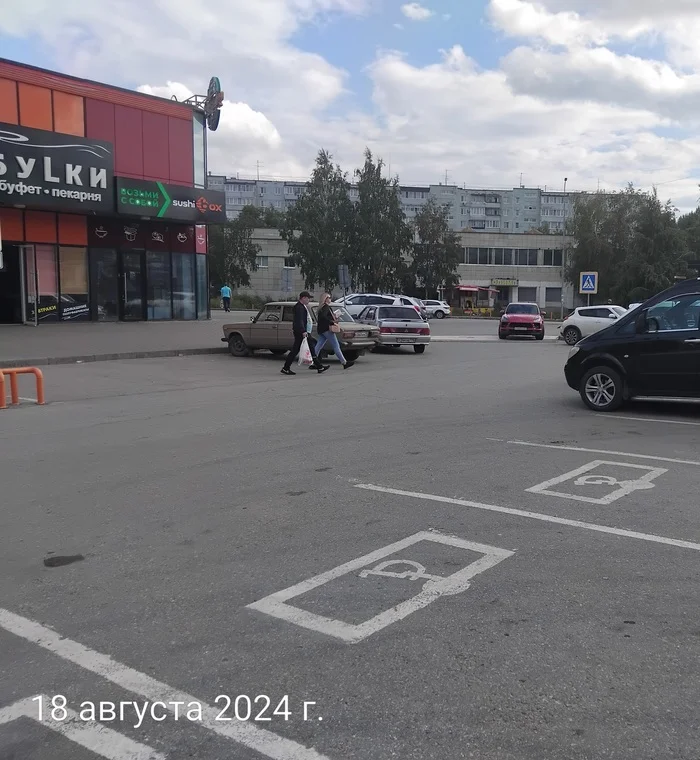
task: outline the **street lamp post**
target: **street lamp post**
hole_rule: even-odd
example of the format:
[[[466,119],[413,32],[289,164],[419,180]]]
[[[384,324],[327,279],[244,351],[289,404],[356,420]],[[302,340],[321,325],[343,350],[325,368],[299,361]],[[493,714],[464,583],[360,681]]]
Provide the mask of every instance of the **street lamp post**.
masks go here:
[[[563,225],[562,232],[562,257],[561,280],[561,299],[560,318],[562,322],[564,319],[564,313],[565,309],[564,304],[565,278],[565,274],[566,258],[565,254],[566,250],[566,232],[567,210],[568,205],[566,195],[564,195]],[[567,176],[564,179],[564,193],[566,193],[566,187],[568,180]]]

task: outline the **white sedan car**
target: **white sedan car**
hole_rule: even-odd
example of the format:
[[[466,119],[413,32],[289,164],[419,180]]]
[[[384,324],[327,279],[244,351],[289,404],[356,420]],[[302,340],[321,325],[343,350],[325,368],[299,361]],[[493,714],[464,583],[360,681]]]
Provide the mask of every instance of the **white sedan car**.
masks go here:
[[[628,310],[623,307],[615,305],[579,307],[564,321],[560,328],[559,338],[565,341],[568,345],[573,346],[582,339],[609,326],[614,321],[627,314]]]

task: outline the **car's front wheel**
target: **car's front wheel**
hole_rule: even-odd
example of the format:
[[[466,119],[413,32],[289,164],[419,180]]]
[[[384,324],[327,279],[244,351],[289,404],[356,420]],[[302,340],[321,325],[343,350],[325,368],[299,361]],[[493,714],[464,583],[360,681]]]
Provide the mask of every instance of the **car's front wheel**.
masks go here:
[[[250,352],[242,336],[237,334],[232,334],[229,338],[228,344],[231,355],[237,357],[243,357],[248,356]]]
[[[565,329],[563,336],[565,341],[567,345],[572,346],[579,342],[582,336],[580,330],[577,328],[572,326]]]
[[[590,369],[586,372],[581,380],[579,389],[582,400],[591,410],[599,412],[609,412],[618,409],[624,401],[624,386],[622,378],[618,372],[607,366],[601,366]]]

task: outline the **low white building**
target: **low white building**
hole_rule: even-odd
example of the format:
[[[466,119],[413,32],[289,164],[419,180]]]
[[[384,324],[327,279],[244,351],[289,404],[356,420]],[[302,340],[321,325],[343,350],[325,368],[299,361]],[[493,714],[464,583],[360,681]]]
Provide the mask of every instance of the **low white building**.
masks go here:
[[[573,287],[564,282],[564,252],[572,240],[561,235],[513,234],[494,232],[468,233],[460,233],[463,260],[458,269],[460,284],[447,295],[455,307],[464,308],[490,307],[514,301],[533,301],[555,316],[563,309],[567,312],[579,303]],[[301,272],[291,264],[286,243],[275,229],[255,229],[252,240],[262,249],[258,258],[258,270],[250,273],[251,283],[248,288],[241,288],[236,292],[274,300],[294,297],[306,287]],[[340,295],[340,289],[336,289],[335,295]]]

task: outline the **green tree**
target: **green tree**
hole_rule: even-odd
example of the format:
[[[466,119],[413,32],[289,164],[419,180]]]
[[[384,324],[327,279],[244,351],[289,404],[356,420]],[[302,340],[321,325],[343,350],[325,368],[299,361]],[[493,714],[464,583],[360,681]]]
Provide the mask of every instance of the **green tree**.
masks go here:
[[[364,166],[355,172],[359,201],[355,210],[353,230],[353,255],[349,262],[351,278],[358,286],[370,292],[391,292],[400,288],[407,268],[406,258],[410,252],[413,234],[401,207],[398,177],[390,179],[381,175],[385,165],[382,159],[375,160],[370,150],[366,148]]]
[[[678,226],[683,238],[688,261],[700,262],[700,207],[694,211],[679,217],[678,222]]]
[[[412,270],[416,280],[425,291],[425,296],[429,297],[438,291],[439,287],[451,287],[459,283],[458,266],[462,261],[463,250],[460,244],[458,235],[450,228],[448,207],[439,205],[432,198],[415,217],[415,227],[419,240],[414,246]]]
[[[625,190],[614,194],[597,193],[577,196],[567,230],[574,239],[574,244],[569,256],[566,271],[567,280],[577,287],[581,271],[599,271],[599,302],[609,299],[622,304],[642,300],[670,286],[676,277],[686,277],[685,242],[676,222],[675,210],[670,202],[661,203],[655,190],[646,192],[634,189],[631,185]]]
[[[261,208],[249,205],[243,208],[239,214],[238,219],[242,221],[245,225],[254,228],[283,229],[286,214],[274,208]]]
[[[243,214],[238,218],[221,225],[214,225],[208,228],[208,242],[210,269],[212,278],[215,282],[228,285],[232,288],[250,285],[250,272],[257,270],[257,258],[261,250],[260,246],[253,242],[252,237],[255,226],[249,217]]]
[[[348,194],[349,186],[346,175],[339,166],[333,164],[331,155],[322,149],[317,156],[316,165],[304,192],[286,215],[280,234],[287,243],[290,256],[299,267],[308,288],[318,284],[330,292],[338,282],[338,265],[350,263],[351,244],[354,210]]]

